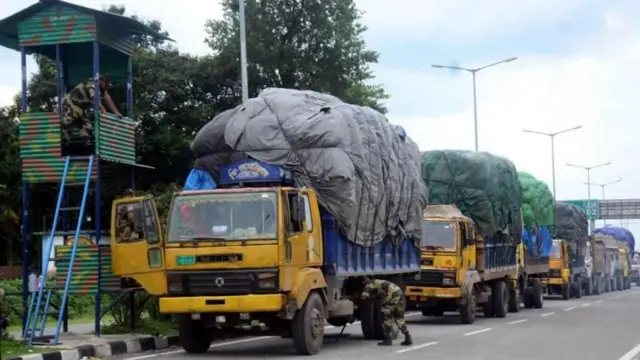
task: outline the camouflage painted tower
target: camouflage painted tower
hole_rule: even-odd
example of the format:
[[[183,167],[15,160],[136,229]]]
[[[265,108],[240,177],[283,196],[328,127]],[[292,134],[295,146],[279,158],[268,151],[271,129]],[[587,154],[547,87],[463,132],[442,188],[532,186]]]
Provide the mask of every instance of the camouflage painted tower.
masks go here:
[[[99,246],[98,242],[103,234],[101,222],[101,183],[104,174],[131,172],[136,165],[135,140],[135,124],[133,120],[132,55],[135,36],[143,35],[162,38],[163,36],[133,19],[56,0],[41,0],[35,4],[0,21],[0,45],[21,52],[22,84],[20,126],[20,138],[23,186],[23,300],[25,309],[40,309],[40,302],[48,308],[51,289],[64,289],[62,305],[63,310],[68,293],[87,288],[87,283],[77,285],[78,281],[93,280],[90,293],[96,294],[96,334],[100,329],[100,289],[107,279],[102,279],[103,260],[107,266],[108,247]],[[64,254],[61,259],[52,260],[58,264],[57,279],[53,287],[46,285],[46,280],[41,282],[37,291],[30,292],[28,287],[29,197],[30,188],[37,184],[58,184],[59,192],[55,214],[43,253],[52,253],[55,236],[73,237],[72,245],[55,248],[57,254]],[[100,78],[105,74],[113,84],[126,84],[126,111],[121,111],[127,116],[122,117],[100,110],[102,92],[95,90],[92,109],[86,108],[92,129],[91,140],[83,146],[75,146],[79,137],[79,126],[71,126],[70,141],[64,147],[61,139],[61,121],[65,116],[65,107],[60,100],[78,84],[88,84],[99,90]],[[50,109],[30,107],[27,88],[27,55],[37,54],[51,59],[56,65],[57,89],[55,107]],[[38,310],[33,314],[28,310],[23,323],[25,339],[33,343],[36,322],[40,322]],[[89,192],[94,194],[93,230],[84,230],[85,209]],[[71,206],[73,191],[64,188],[79,185],[83,196]],[[77,245],[80,233],[95,241],[95,245]],[[83,260],[97,257],[97,261],[84,261],[93,264],[91,269],[83,272]],[[42,271],[44,275],[49,267],[49,256],[43,256]],[[57,343],[63,313],[60,315],[54,342]],[[67,231],[69,217],[75,220],[71,231]],[[62,220],[62,231],[58,231],[58,214]],[[46,311],[42,316],[42,324],[46,322]],[[79,252],[79,263],[73,263]]]

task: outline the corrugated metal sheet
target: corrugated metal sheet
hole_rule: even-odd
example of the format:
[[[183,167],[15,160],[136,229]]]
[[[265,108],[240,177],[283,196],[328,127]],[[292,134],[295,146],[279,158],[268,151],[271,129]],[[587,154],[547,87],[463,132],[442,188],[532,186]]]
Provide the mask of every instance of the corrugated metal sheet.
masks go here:
[[[97,32],[97,38],[99,42],[108,46],[124,54],[130,55],[132,52],[135,45],[134,40],[131,35],[125,33],[119,32],[115,32],[109,27],[99,22]]]
[[[135,123],[128,119],[121,119],[111,114],[101,114],[99,134],[99,151],[102,158],[115,162],[129,164],[135,164],[136,157],[135,146]]]
[[[100,246],[101,250],[101,266],[99,266],[98,255],[98,245],[78,245],[77,248],[70,285],[70,294],[76,294],[80,295],[89,294],[95,294],[98,288],[98,269],[101,268],[100,283],[102,291],[113,291],[120,288],[120,278],[113,275],[111,264],[111,250],[109,246]],[[56,266],[56,285],[64,286],[69,265],[72,248],[71,246],[56,246],[55,250]]]
[[[44,154],[60,157],[60,119],[58,113],[25,113],[20,116],[20,152],[21,158],[41,158]]]
[[[18,23],[18,37],[21,46],[35,46],[93,41],[96,37],[96,24],[93,16],[78,11],[69,7],[57,5],[42,10],[23,20]]]

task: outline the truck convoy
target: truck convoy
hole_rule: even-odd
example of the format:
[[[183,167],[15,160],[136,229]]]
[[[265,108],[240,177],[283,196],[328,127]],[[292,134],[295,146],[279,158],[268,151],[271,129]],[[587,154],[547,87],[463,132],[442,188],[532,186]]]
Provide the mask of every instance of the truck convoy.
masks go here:
[[[422,272],[414,276],[405,275],[407,309],[420,310],[426,316],[433,315],[438,316],[447,311],[458,311],[463,324],[474,323],[476,306],[481,306],[485,317],[505,317],[508,311],[518,311],[522,299],[528,307],[542,307],[542,287],[535,275],[538,271],[547,272],[543,261],[527,263],[523,248],[522,194],[521,188],[515,167],[511,161],[488,153],[446,150],[424,152],[422,158],[422,177],[429,189],[429,204],[424,214],[422,249]]]
[[[420,155],[417,147],[400,128],[389,124],[384,116],[370,109],[346,104],[331,96],[308,91],[266,89],[260,96],[217,116],[200,130],[191,146],[196,159],[196,168],[187,181],[187,190],[174,195],[168,218],[166,235],[162,231],[153,199],[146,197],[115,200],[112,211],[112,240],[113,272],[120,276],[132,278],[148,292],[159,297],[160,312],[177,316],[182,347],[189,353],[206,353],[217,331],[275,334],[291,337],[298,354],[317,354],[323,344],[325,321],[338,327],[360,320],[365,338],[376,339],[383,337],[380,303],[359,300],[365,276],[391,280],[402,287],[403,276],[414,277],[420,270],[419,244],[422,238],[422,217],[428,191],[420,178]],[[135,216],[130,238],[123,238],[127,225],[120,214],[132,212]],[[147,254],[143,262],[139,260],[141,254]]]

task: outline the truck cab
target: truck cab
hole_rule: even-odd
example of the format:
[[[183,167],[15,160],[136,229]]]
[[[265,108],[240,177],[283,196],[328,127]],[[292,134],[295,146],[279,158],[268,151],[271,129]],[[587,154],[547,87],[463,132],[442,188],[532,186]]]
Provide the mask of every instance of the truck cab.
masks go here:
[[[546,295],[561,295],[563,300],[567,300],[570,298],[571,284],[571,275],[567,242],[561,239],[553,239],[552,246],[549,256],[549,271],[546,278],[541,279]]]
[[[502,317],[506,316],[509,295],[508,280],[516,268],[515,259],[516,248],[508,248],[504,253],[497,253],[503,250],[500,246],[495,246],[490,256],[485,256],[485,239],[477,233],[473,221],[464,215],[453,205],[428,205],[424,215],[423,230],[423,237],[421,245],[421,273],[405,277],[407,304],[407,309],[418,310],[426,316],[442,316],[445,311],[458,311],[462,324],[470,324],[474,323],[477,305],[482,305],[485,310],[485,315]],[[499,295],[494,305],[490,295],[494,292]],[[506,259],[504,254],[511,254],[513,260]],[[486,265],[489,258],[491,267]]]
[[[622,280],[621,281],[621,286],[622,290],[630,289],[630,265],[628,249],[627,245],[623,242],[620,242],[619,249],[619,254]]]
[[[206,353],[216,333],[276,334],[291,337],[298,353],[308,355],[318,353],[323,343],[325,320],[337,324],[347,324],[360,318],[364,330],[373,336],[381,336],[382,319],[371,306],[353,301],[351,296],[361,289],[361,276],[377,275],[376,270],[391,277],[419,270],[419,252],[409,239],[393,247],[383,242],[367,248],[348,241],[340,235],[336,219],[320,207],[314,189],[293,187],[290,176],[278,166],[248,160],[233,164],[221,170],[220,187],[214,190],[184,191],[175,194],[171,203],[165,235],[162,230],[153,198],[141,197],[115,200],[112,211],[111,239],[113,271],[115,275],[130,278],[149,293],[159,297],[160,313],[176,315],[183,348],[190,353]]]

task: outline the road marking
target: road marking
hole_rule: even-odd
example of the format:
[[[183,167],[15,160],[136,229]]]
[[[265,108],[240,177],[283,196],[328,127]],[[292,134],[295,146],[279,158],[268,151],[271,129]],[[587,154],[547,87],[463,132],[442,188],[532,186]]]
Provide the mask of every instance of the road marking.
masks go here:
[[[431,342],[427,343],[419,345],[404,349],[396,351],[396,353],[403,353],[419,349],[426,347],[432,346],[438,344],[438,342]]]
[[[565,311],[571,311],[577,309],[577,307],[572,307],[565,309]]]
[[[529,321],[529,319],[521,319],[519,320],[518,320],[510,322],[508,323],[512,325],[521,323]]]
[[[215,348],[228,346],[238,344],[258,341],[262,340],[279,338],[279,336],[262,336],[260,337],[252,337],[219,343],[215,343],[210,346],[210,349]],[[138,360],[145,359],[153,357],[172,355],[185,353],[185,350],[174,350],[171,351],[127,358],[129,360]],[[422,313],[415,312],[405,314],[405,317],[409,317],[419,315]],[[331,329],[336,327],[329,325],[324,327],[325,330]],[[348,325],[348,326],[360,324],[360,320],[355,322]]]
[[[582,304],[581,307],[586,307],[591,305],[591,303],[584,303],[586,304]]]
[[[598,300],[594,303],[601,303],[604,301],[602,300]]]
[[[555,312],[550,312],[548,313],[543,314],[540,316],[544,317],[549,316],[555,314]]]
[[[477,334],[486,332],[492,330],[492,328],[485,328],[483,329],[482,329],[470,332],[469,333],[465,333],[464,336],[469,336]]]
[[[614,300],[619,298],[617,297],[611,297],[607,298],[607,300]]]
[[[633,360],[637,354],[638,355],[640,352],[640,344],[633,348],[621,357],[620,356],[619,360]]]

